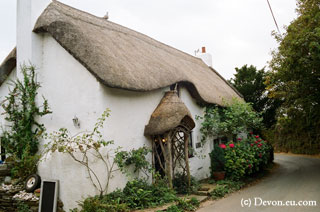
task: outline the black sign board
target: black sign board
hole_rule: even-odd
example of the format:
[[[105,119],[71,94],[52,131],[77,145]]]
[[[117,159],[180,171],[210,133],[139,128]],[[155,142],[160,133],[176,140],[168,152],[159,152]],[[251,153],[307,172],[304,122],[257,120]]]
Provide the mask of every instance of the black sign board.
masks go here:
[[[57,204],[58,188],[58,180],[43,180],[41,183],[41,193],[39,205],[39,212],[56,212],[57,208]]]

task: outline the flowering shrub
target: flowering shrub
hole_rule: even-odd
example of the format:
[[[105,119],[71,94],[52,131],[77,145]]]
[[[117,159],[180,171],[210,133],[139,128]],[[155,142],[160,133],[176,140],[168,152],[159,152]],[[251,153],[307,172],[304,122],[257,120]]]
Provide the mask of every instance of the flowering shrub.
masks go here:
[[[220,148],[220,151],[224,151],[224,157],[225,161],[224,168],[228,177],[234,180],[238,180],[242,178],[247,175],[249,175],[260,170],[266,166],[271,160],[272,152],[272,146],[266,141],[262,139],[257,135],[253,135],[253,133],[249,134],[247,139],[237,139],[237,143],[231,142],[226,143],[228,144],[222,144],[219,146],[214,147],[216,148]],[[216,149],[210,153],[212,159],[213,154],[218,151]],[[211,162],[214,163],[214,161]]]
[[[215,145],[214,150],[209,154],[211,161],[211,167],[210,167],[212,172],[217,172],[226,170],[225,169],[225,162],[224,149],[226,149],[226,145],[225,144],[221,144],[219,145]]]

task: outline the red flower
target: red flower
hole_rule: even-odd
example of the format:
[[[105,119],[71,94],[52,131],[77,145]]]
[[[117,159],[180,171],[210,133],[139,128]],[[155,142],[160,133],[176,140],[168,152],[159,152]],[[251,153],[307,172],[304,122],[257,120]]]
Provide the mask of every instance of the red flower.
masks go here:
[[[256,139],[255,143],[257,144],[258,142]]]
[[[250,164],[247,166],[250,168],[253,166]]]
[[[258,142],[261,142],[263,140],[259,139]]]
[[[258,144],[258,147],[261,147],[262,145],[262,143]]]
[[[218,145],[221,147],[219,148],[225,149],[227,147],[225,146],[227,145],[223,144]]]
[[[250,132],[251,136],[253,133],[254,132]]]
[[[255,138],[259,138],[258,134],[257,136],[256,134]]]
[[[230,143],[229,146],[230,148],[234,148],[234,144],[232,143]]]
[[[254,144],[252,143],[249,145],[254,146]]]
[[[239,141],[243,140],[241,138],[237,138],[238,142]]]
[[[261,152],[259,155],[260,159],[262,156]]]

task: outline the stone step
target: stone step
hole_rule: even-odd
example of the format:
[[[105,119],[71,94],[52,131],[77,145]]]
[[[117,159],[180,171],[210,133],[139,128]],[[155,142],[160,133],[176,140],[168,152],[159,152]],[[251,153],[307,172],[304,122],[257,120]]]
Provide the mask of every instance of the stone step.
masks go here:
[[[211,192],[216,188],[216,184],[201,184],[200,189],[199,188],[198,192],[195,193],[198,195],[210,195]]]

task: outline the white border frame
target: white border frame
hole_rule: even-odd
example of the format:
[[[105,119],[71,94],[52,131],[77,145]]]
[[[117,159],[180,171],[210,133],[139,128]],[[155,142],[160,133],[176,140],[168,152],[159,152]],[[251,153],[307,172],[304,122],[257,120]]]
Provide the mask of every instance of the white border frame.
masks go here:
[[[58,191],[59,185],[58,187],[59,183],[59,180],[49,180],[45,179],[41,181],[41,190],[40,195],[39,208],[38,212],[41,212],[42,201],[43,189],[43,183],[46,182],[53,182],[55,183],[55,187],[54,191],[55,189],[54,199],[53,212],[56,212],[57,210],[57,205],[58,195],[59,189]]]

